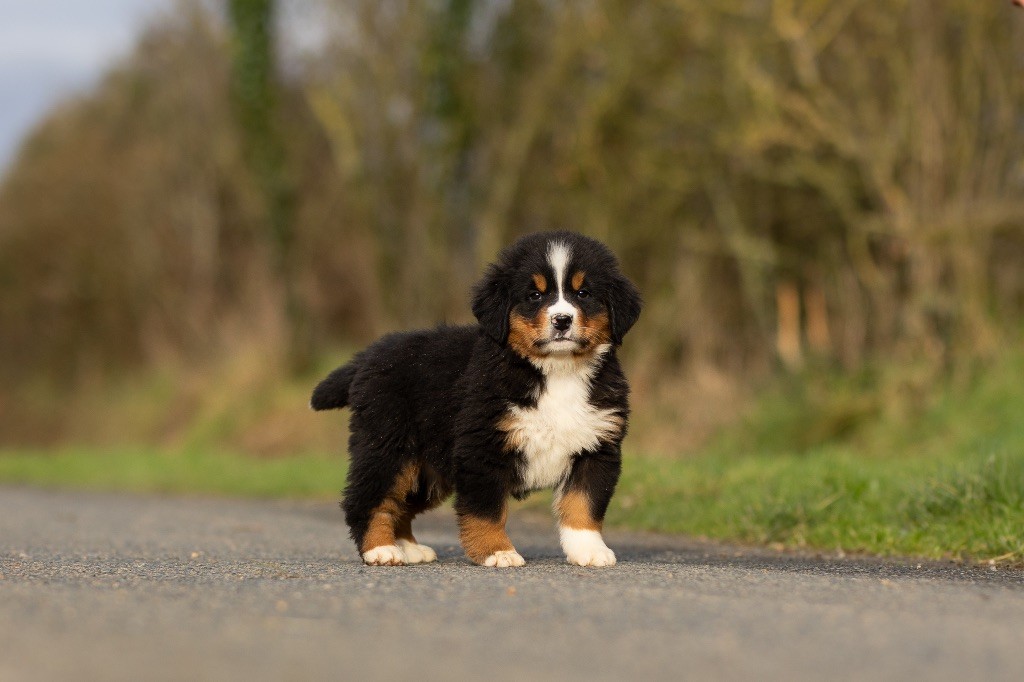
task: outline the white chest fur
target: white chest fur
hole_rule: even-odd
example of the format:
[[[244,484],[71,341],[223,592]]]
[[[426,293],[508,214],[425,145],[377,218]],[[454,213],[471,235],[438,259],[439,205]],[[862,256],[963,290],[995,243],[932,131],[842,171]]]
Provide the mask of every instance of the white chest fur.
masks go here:
[[[615,410],[595,408],[590,402],[590,373],[574,371],[570,372],[554,372],[547,375],[544,387],[535,407],[527,408],[512,406],[500,425],[507,435],[507,443],[524,454],[521,474],[524,490],[552,487],[567,477],[574,455],[596,447],[600,442],[609,440],[621,431],[624,421]]]

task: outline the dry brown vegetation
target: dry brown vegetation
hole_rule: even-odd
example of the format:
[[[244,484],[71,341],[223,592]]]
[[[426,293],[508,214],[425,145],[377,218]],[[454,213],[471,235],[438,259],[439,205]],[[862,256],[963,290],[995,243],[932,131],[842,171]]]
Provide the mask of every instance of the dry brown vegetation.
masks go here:
[[[317,354],[359,344],[388,329],[467,319],[466,291],[485,261],[518,233],[555,227],[581,230],[609,242],[644,293],[648,307],[627,345],[627,360],[649,422],[710,423],[734,413],[722,406],[778,368],[833,367],[852,373],[876,364],[901,366],[899,397],[996,352],[1024,315],[1024,24],[1007,4],[972,0],[754,0],[626,2],[324,1],[329,39],[321,51],[291,68],[280,94],[293,243],[287,273]],[[94,92],[57,110],[34,132],[0,189],[0,338],[4,441],[56,436],[54,409],[35,409],[15,392],[55,386],[72,397],[116,377],[172,366],[222,383],[224,358],[249,357],[268,377],[279,378],[292,333],[258,182],[246,164],[229,97],[229,43],[224,27],[199,7],[189,5],[149,30],[136,49]],[[184,421],[200,407],[181,399]],[[146,434],[176,432],[171,420]]]

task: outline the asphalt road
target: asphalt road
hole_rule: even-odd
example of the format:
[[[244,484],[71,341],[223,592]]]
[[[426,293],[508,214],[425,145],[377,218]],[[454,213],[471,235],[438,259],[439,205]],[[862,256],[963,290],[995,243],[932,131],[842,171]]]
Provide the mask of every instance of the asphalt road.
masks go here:
[[[1024,670],[1024,572],[943,564],[792,556],[645,534],[608,533],[620,561],[614,568],[584,569],[563,564],[550,521],[514,513],[509,534],[529,563],[521,569],[486,569],[469,565],[458,548],[450,511],[440,510],[420,523],[418,538],[438,550],[439,563],[412,567],[366,567],[359,563],[334,504],[142,497],[0,488],[0,680],[451,679],[525,680],[530,679],[1020,679]]]

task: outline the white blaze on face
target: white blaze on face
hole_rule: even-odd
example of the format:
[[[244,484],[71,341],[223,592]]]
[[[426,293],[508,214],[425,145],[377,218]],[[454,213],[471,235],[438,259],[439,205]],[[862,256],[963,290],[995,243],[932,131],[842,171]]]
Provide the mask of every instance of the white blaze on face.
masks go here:
[[[557,286],[558,296],[557,302],[548,308],[549,317],[561,314],[570,315],[575,323],[576,309],[566,298],[564,288],[564,282],[566,273],[571,255],[571,248],[562,242],[549,242],[547,254],[548,261],[554,271]]]

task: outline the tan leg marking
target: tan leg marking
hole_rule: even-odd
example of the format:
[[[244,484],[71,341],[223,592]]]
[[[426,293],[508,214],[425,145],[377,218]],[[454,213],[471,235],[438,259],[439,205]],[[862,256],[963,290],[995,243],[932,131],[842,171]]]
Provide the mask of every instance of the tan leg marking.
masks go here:
[[[417,473],[418,479],[414,480],[427,491],[426,499],[417,498],[414,502],[408,502],[404,505],[402,514],[397,518],[395,525],[395,537],[416,543],[411,526],[412,521],[417,515],[441,505],[451,493],[451,487],[439,478],[433,468],[428,465],[423,465]]]
[[[587,345],[574,352],[580,355],[589,355],[600,345],[610,343],[611,339],[610,321],[607,313],[603,312],[587,317],[582,317],[579,324],[579,335],[587,341]]]
[[[556,504],[556,509],[560,526],[578,530],[587,530],[602,531],[602,522],[594,519],[592,514],[590,501],[588,496],[581,492],[570,490],[564,493]]]
[[[513,546],[505,531],[506,513],[503,509],[500,519],[496,521],[467,514],[460,515],[458,519],[460,532],[460,541],[469,558],[475,563],[480,564],[484,563],[488,557],[498,552],[515,551]]]
[[[408,526],[408,531],[411,536],[411,517],[406,521],[408,510],[405,497],[415,488],[420,468],[414,463],[408,463],[403,467],[385,498],[372,514],[361,548],[363,554],[376,547],[395,545],[399,524],[403,522]]]
[[[414,518],[419,514],[440,505],[450,494],[452,488],[428,465],[424,465],[411,473],[412,478],[399,484],[396,493],[407,487],[409,491],[403,499],[403,504],[398,505],[398,511],[393,523],[396,546],[401,550],[406,564],[430,563],[437,559],[436,552],[430,547],[419,543],[413,534],[411,525]]]
[[[559,519],[559,530],[560,542],[569,563],[581,566],[612,566],[617,562],[614,552],[606,546],[601,535],[602,522],[593,518],[588,497],[582,493],[570,490],[565,492],[555,505]]]
[[[437,559],[436,551],[425,545],[419,544],[413,535],[411,527],[411,521],[416,514],[425,509],[408,508],[403,516],[397,519],[395,532],[397,546],[401,549],[405,556],[406,563],[411,564],[430,563]]]

